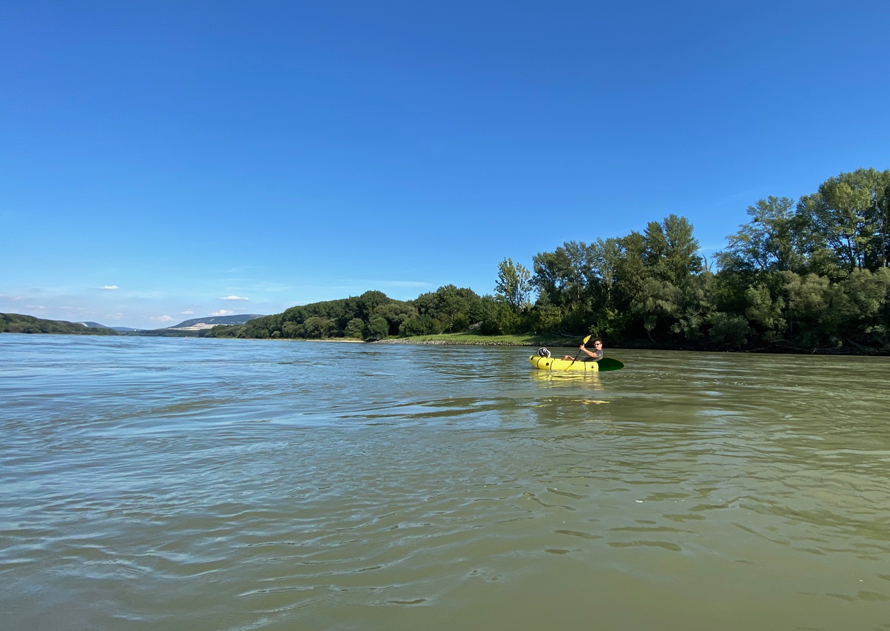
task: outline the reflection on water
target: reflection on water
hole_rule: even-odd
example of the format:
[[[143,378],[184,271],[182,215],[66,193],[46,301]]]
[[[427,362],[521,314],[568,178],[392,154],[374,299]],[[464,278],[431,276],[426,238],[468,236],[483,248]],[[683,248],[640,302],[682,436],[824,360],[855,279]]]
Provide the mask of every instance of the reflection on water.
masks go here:
[[[0,334],[0,484],[0,562],[2,627],[13,629],[415,629],[492,628],[715,629],[890,629],[890,436],[885,423],[887,359],[609,351],[628,365],[620,372],[563,375],[529,370],[527,349],[132,338],[108,339]]]
[[[559,389],[564,388],[570,389],[578,398],[564,400],[560,398],[552,397],[548,399],[542,399],[539,405],[549,409],[549,404],[559,401],[566,403],[597,404],[609,403],[606,401],[594,398],[597,393],[604,390],[599,373],[552,373],[548,371],[532,370],[529,377],[539,383],[539,387],[549,387],[555,389],[555,396],[562,397]],[[546,418],[541,422],[547,422]]]

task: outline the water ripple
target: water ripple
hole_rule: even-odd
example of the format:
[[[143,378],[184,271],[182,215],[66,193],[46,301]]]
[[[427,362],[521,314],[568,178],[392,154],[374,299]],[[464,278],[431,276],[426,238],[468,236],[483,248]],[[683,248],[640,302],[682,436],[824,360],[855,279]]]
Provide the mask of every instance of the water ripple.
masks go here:
[[[619,628],[646,628],[632,613],[642,597],[663,617],[680,610],[700,612],[672,628],[852,628],[880,628],[890,591],[890,436],[883,421],[885,359],[625,352],[626,371],[562,379],[529,372],[525,349],[401,347],[254,342],[231,340],[98,340],[2,335],[0,447],[0,575],[5,585],[0,604],[12,628],[71,629],[288,629],[449,628],[480,625],[522,627],[547,612],[546,626],[581,627],[595,616],[628,621]]]

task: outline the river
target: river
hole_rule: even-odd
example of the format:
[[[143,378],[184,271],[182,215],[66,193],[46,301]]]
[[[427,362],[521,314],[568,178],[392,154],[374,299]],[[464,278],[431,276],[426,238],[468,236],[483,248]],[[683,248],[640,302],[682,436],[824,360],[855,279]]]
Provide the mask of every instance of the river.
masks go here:
[[[597,375],[547,375],[530,370],[526,348],[1,334],[0,349],[0,625],[4,631],[32,630],[475,629],[844,630],[890,628],[890,427],[888,415],[889,358],[716,354],[605,349],[627,368]]]

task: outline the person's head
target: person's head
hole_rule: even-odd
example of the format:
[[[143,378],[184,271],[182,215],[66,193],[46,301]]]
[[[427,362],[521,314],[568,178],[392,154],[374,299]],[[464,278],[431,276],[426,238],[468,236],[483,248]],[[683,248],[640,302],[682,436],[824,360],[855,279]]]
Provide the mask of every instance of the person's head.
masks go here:
[[[603,345],[601,340],[597,339],[595,339],[593,344],[595,349],[602,349],[602,347]]]

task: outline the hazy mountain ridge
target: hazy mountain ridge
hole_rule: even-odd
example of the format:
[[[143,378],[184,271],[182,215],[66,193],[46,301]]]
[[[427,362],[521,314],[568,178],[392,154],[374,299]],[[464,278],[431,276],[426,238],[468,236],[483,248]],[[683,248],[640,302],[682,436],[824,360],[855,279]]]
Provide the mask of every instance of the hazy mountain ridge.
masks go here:
[[[241,315],[219,316],[212,316],[197,318],[186,320],[176,325],[167,328],[171,330],[195,330],[208,329],[218,325],[238,325],[243,324],[253,319],[259,318],[264,316],[260,314],[239,314]]]
[[[79,324],[89,328],[113,328],[96,322],[88,321],[83,322],[77,322],[74,324]]]
[[[0,313],[0,332],[23,333],[91,334],[96,335],[110,335],[121,334],[125,335],[174,336],[193,336],[219,325],[238,325],[263,316],[258,314],[246,314],[226,316],[210,316],[186,320],[172,327],[157,329],[139,329],[128,327],[110,327],[93,321],[77,322],[44,319],[21,314],[8,314]]]

